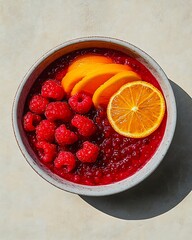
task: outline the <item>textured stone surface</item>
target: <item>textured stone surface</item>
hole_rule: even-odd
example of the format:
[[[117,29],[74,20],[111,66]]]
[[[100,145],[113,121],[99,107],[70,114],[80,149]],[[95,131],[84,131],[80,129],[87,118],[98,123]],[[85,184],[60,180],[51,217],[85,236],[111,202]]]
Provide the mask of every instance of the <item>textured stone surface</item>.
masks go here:
[[[192,93],[192,57],[191,43],[192,35],[192,0],[183,1],[127,0],[60,0],[18,1],[10,0],[6,1],[0,0],[0,84],[0,117],[0,158],[1,162],[0,175],[0,240],[25,239],[30,240],[75,239],[136,240],[159,240],[163,239],[170,240],[190,239],[192,232],[192,201],[191,188],[192,184],[191,171],[192,154],[189,145],[192,134],[191,129],[191,119],[192,101],[190,97]],[[76,195],[60,191],[43,180],[28,166],[18,148],[13,133],[11,123],[11,108],[15,92],[23,76],[34,62],[45,52],[51,48],[69,39],[88,35],[102,35],[116,37],[128,41],[141,48],[153,57],[162,67],[172,81],[177,100],[180,120],[177,126],[176,138],[164,162],[155,173],[140,186],[128,193],[123,193],[115,197],[99,198],[81,198]]]

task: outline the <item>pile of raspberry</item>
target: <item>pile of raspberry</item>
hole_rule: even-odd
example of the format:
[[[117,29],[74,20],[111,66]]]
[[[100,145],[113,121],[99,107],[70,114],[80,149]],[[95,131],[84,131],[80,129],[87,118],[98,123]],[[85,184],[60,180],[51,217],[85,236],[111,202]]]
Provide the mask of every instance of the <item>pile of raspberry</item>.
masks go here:
[[[43,83],[39,92],[32,95],[29,99],[26,112],[23,119],[23,125],[25,130],[32,139],[31,143],[41,161],[46,164],[51,163],[57,170],[62,169],[63,172],[69,173],[75,171],[78,165],[82,163],[90,164],[96,162],[98,158],[100,150],[98,146],[91,140],[97,132],[97,127],[93,120],[88,117],[92,110],[92,100],[90,96],[82,92],[68,98],[61,85],[61,82],[54,79],[49,79]]]

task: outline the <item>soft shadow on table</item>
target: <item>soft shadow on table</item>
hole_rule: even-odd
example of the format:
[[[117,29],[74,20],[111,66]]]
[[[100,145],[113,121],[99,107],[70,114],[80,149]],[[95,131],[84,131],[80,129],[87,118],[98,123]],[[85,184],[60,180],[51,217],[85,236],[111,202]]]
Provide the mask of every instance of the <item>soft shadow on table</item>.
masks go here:
[[[163,161],[153,174],[144,181],[135,187],[119,194],[102,197],[93,197],[81,196],[82,199],[95,208],[107,214],[121,219],[134,220],[151,218],[164,213],[170,210],[182,201],[190,192],[192,188],[192,100],[188,94],[177,85],[170,80],[175,95],[177,107],[177,124],[175,134],[171,145]]]

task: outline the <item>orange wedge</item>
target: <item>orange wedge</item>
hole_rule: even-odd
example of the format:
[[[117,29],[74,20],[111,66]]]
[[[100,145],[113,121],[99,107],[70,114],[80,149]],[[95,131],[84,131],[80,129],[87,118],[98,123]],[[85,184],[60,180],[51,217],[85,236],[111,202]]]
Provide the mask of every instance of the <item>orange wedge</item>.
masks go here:
[[[139,75],[132,71],[124,71],[119,73],[118,73],[108,80],[98,88],[97,89],[94,93],[92,98],[93,104],[94,102],[95,107],[104,106],[106,107],[112,95],[120,89],[120,87],[129,82],[142,80],[141,79],[139,76]]]
[[[71,93],[71,95],[73,95],[79,92],[83,91],[88,93],[92,95],[100,85],[107,81],[110,78],[116,74],[123,71],[128,71],[132,69],[128,66],[120,64],[105,64],[98,67],[98,68],[94,70],[89,72],[84,78],[75,85]]]
[[[80,56],[75,59],[74,60],[70,66],[69,65],[68,71],[71,71],[75,69],[84,66],[82,65],[87,65],[98,64],[96,63],[101,64],[107,64],[112,63],[112,59],[110,59],[110,58],[98,55],[90,54],[85,54],[87,55]]]
[[[93,64],[87,64],[89,65],[84,64],[68,72],[67,73],[63,78],[62,81],[62,85],[65,91],[65,92],[69,94],[75,85],[91,71],[96,70],[100,66],[104,64],[102,63],[97,63]]]
[[[157,129],[161,123],[165,113],[165,103],[164,98],[161,92],[151,84],[143,81],[137,81],[123,85],[111,98],[108,105],[107,109],[107,113],[108,119],[115,131],[124,136],[128,137],[137,138],[141,138],[145,137],[149,135]]]

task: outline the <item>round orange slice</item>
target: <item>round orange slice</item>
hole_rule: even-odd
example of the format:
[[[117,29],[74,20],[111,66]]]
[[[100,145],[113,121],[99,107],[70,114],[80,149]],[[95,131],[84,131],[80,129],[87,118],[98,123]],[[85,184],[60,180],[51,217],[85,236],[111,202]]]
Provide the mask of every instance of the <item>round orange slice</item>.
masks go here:
[[[132,69],[128,66],[120,64],[103,64],[96,69],[91,71],[80,81],[76,84],[72,90],[71,95],[73,95],[79,92],[83,91],[93,95],[93,94],[99,86],[105,82],[110,78],[116,74],[123,71],[128,71]]]
[[[85,54],[87,55],[80,56],[74,59],[74,60],[70,66],[69,65],[68,71],[71,71],[75,69],[84,66],[82,65],[87,65],[98,64],[96,63],[101,64],[107,64],[112,63],[112,59],[110,58],[98,55],[90,54]]]
[[[120,87],[129,82],[142,80],[141,79],[140,76],[134,72],[132,71],[125,71],[118,73],[108,80],[98,88],[97,89],[94,93],[92,98],[93,104],[94,102],[95,107],[104,106],[106,107],[112,95],[120,89]]]
[[[124,136],[128,137],[137,138],[141,138],[145,137],[149,135],[157,129],[160,125],[164,116],[165,112],[165,103],[164,98],[161,92],[151,84],[143,81],[136,81],[124,85],[112,96],[109,102],[107,109],[107,113],[108,119],[115,131]]]

